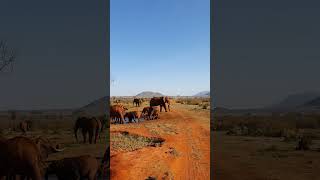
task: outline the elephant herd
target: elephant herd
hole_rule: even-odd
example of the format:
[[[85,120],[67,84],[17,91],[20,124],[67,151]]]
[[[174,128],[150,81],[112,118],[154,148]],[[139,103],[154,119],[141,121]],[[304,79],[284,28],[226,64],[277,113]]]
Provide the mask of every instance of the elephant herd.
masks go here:
[[[130,123],[134,122],[132,121],[139,122],[140,117],[148,120],[159,119],[160,119],[160,113],[164,107],[165,112],[170,111],[170,99],[167,97],[155,97],[151,98],[149,104],[151,105],[147,107],[144,107],[142,111],[131,111],[127,112],[128,108],[120,104],[117,104],[110,107],[110,119],[115,123],[125,124],[125,119],[128,119],[129,123]],[[141,105],[142,100],[137,98],[134,98],[133,103],[134,105],[139,106]]]
[[[85,155],[67,158],[49,162],[48,159],[49,155],[66,150],[59,144],[55,144],[45,137],[34,138],[23,136],[18,136],[7,139],[0,136],[0,180],[9,180],[18,178],[19,180],[28,179],[37,180],[48,179],[49,175],[54,174],[58,177],[59,180],[79,180],[83,178],[86,178],[90,180],[96,180],[98,176],[102,175],[103,167],[110,167],[110,146],[105,150],[103,159],[99,162],[96,157],[89,155]],[[120,104],[117,104],[110,107],[110,119],[112,119],[119,123],[124,124],[125,117],[131,122],[138,122],[141,117],[149,120],[160,118],[160,113],[163,108],[167,112],[170,108],[170,101],[168,97],[155,97],[150,99],[150,107],[144,107],[142,111],[133,111],[127,112],[127,108]],[[104,129],[105,126],[109,127],[108,119],[106,115],[102,116],[96,117],[78,117],[73,128],[75,140],[78,142],[78,130],[81,129],[83,139],[83,143],[87,143],[87,134],[88,136],[89,144],[96,143]],[[32,121],[23,121],[18,125],[24,136],[25,135],[32,128]],[[138,106],[140,106],[142,101],[138,99],[133,102]]]
[[[47,160],[50,154],[64,151],[66,148],[61,148],[61,144],[54,144],[48,139],[44,137],[33,138],[24,136],[18,136],[8,139],[0,136],[0,180],[21,179],[19,180],[28,179],[37,180],[48,179],[50,174],[55,174],[59,180],[79,180],[85,178],[92,180],[96,180],[98,176],[102,175],[103,168],[110,165],[110,146],[105,150],[104,157],[100,163],[97,158],[90,155],[85,155],[48,162]],[[81,117],[77,118],[74,127],[74,133],[76,141],[78,142],[77,131],[81,128],[83,137],[83,143],[86,143],[86,135],[89,134],[89,143],[96,143],[105,125],[107,124],[107,116],[99,117]],[[30,130],[32,122],[28,121],[22,121],[19,125],[19,127],[25,136],[26,131]]]

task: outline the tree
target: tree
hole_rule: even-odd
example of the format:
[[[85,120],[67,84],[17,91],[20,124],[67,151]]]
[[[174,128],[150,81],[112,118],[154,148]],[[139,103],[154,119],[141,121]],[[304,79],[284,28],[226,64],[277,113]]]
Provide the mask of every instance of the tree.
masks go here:
[[[15,50],[11,48],[11,49],[9,48],[6,41],[0,41],[0,72],[2,72],[8,69],[12,72],[13,70],[13,64],[16,58],[16,52]]]

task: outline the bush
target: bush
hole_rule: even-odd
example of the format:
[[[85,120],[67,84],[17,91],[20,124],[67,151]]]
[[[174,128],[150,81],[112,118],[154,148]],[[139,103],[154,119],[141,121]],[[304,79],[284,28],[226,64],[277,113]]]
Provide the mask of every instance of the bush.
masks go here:
[[[202,109],[207,109],[208,107],[208,105],[207,104],[203,104],[202,107]]]

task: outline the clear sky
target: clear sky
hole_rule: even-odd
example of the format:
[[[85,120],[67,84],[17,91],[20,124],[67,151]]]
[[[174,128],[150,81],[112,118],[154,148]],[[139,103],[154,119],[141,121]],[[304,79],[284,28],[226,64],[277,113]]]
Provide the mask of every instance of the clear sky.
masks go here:
[[[148,0],[111,0],[110,5],[111,10],[110,25],[110,60],[111,78],[113,81],[110,92],[111,96],[130,95],[135,95],[143,91],[156,91],[168,95],[193,95],[201,91],[210,90],[210,0],[160,0],[156,1]]]

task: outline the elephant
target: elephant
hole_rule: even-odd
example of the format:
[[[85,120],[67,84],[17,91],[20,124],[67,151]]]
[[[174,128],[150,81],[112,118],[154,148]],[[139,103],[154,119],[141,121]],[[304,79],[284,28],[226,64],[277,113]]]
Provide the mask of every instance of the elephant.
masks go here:
[[[149,107],[144,107],[141,113],[141,117],[147,117],[149,109],[151,108]]]
[[[171,101],[169,98],[169,97],[166,96],[165,98],[165,102],[168,106],[169,113],[171,110],[170,111]]]
[[[97,178],[98,171],[100,170],[100,166],[98,160],[90,155],[82,155],[82,156],[67,158],[62,159],[51,162],[46,169],[45,175],[45,179],[48,180],[48,178],[50,174],[54,174],[57,176],[58,180],[79,180],[85,178],[89,180],[96,180]]]
[[[9,179],[19,175],[23,179],[26,177],[30,178],[34,180],[42,180],[44,173],[45,165],[44,160],[47,159],[48,155],[54,153],[63,151],[65,149],[58,149],[52,145],[49,141],[44,139],[40,137],[34,140],[26,137],[19,136],[9,139],[1,139],[0,144],[0,179],[2,180],[6,177]]]
[[[133,102],[133,106],[134,105],[137,107],[141,105],[142,101],[142,100],[138,98],[134,98]]]
[[[117,119],[120,119],[120,122],[118,123],[124,124],[124,115],[126,110],[128,110],[127,108],[122,105],[114,105],[110,107],[110,119],[115,119],[117,122]]]
[[[76,121],[74,128],[74,133],[76,141],[78,142],[78,138],[77,133],[78,129],[81,129],[82,131],[83,139],[83,143],[86,143],[86,135],[89,134],[89,143],[92,144],[93,137],[94,135],[94,143],[96,144],[98,138],[100,133],[101,128],[101,124],[100,120],[99,120],[94,117],[90,118],[84,117],[79,117]]]
[[[159,113],[158,106],[153,106],[149,108],[148,111],[147,119],[149,120],[153,119],[151,120],[156,119],[160,119],[160,114]]]
[[[32,125],[32,121],[28,120],[26,120],[19,123],[19,128],[22,132],[25,136],[26,134],[26,132],[30,130]]]
[[[141,113],[138,111],[131,111],[126,113],[125,112],[124,118],[128,118],[128,119],[131,124],[132,120],[135,120],[135,122],[139,122],[140,116],[141,118]]]
[[[153,97],[152,99],[151,97],[150,103],[150,107],[153,106],[159,106],[160,104],[160,112],[162,112],[162,108],[164,107],[166,113],[167,112],[166,103],[167,102],[166,97]]]
[[[101,124],[101,132],[103,132],[105,127],[109,128],[110,127],[110,123],[108,118],[106,114],[104,115],[102,115],[97,118],[100,120]]]

